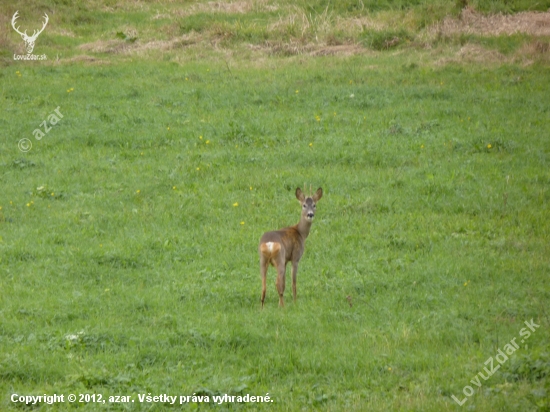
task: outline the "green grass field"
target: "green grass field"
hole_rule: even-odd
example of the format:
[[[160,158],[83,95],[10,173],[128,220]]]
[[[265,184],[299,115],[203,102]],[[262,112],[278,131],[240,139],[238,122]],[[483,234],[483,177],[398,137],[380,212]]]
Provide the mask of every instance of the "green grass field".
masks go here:
[[[78,6],[45,0],[34,11],[25,1],[3,5],[0,63],[1,136],[0,175],[0,410],[159,411],[163,410],[386,411],[550,411],[550,264],[550,77],[546,37],[526,35],[483,37],[454,35],[421,43],[426,25],[456,14],[460,2],[366,2],[366,9],[354,9],[352,1],[342,2],[340,9],[322,1],[292,9],[286,2],[231,3],[241,8],[235,14],[209,10],[227,3],[138,3],[94,2]],[[305,183],[324,190],[298,274],[298,301],[294,303],[287,273],[286,307],[278,308],[274,269],[269,270],[266,306],[261,310],[258,241],[263,232],[298,223],[300,208],[293,191]],[[31,22],[47,11],[51,21],[36,43],[34,54],[47,54],[48,61],[13,61],[13,53],[23,53],[23,42],[10,26],[11,15],[17,10]],[[369,17],[388,25],[404,16],[402,26],[357,32],[339,30],[339,18]],[[542,10],[525,1],[507,2],[507,10],[482,1],[469,3],[483,13]],[[208,396],[211,402],[141,402],[139,395]],[[270,396],[270,403],[213,403],[213,397],[224,394]],[[26,406],[11,395],[66,395],[63,403]],[[514,338],[519,347],[488,379],[488,365]],[[68,394],[101,395],[103,402],[67,402]],[[274,22],[289,22],[295,10],[307,17],[292,27],[273,26]],[[464,47],[484,52],[472,57],[458,54]],[[24,153],[17,145],[27,138],[33,147]],[[527,338],[525,320],[539,325]],[[109,396],[128,396],[125,403],[109,402]],[[398,44],[383,43],[399,36]]]

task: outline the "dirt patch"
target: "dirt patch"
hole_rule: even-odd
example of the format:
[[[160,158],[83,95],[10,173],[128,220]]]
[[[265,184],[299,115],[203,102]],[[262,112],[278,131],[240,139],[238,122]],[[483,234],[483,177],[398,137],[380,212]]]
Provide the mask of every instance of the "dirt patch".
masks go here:
[[[497,15],[483,15],[469,8],[463,10],[459,19],[449,18],[444,19],[440,24],[436,25],[435,30],[439,35],[466,34],[470,34],[486,36],[510,35],[520,33],[538,36],[550,36],[550,12],[523,12],[512,15],[495,14]]]

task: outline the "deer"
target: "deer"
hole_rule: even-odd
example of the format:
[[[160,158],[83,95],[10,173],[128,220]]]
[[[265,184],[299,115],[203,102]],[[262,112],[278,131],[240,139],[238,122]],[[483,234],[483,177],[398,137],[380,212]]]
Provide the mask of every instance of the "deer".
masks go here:
[[[276,286],[279,296],[279,306],[284,308],[284,301],[283,297],[285,288],[285,284],[286,266],[288,262],[292,262],[292,283],[293,299],[296,303],[296,286],[298,265],[304,252],[305,242],[310,232],[316,209],[316,204],[321,198],[323,194],[322,188],[318,188],[314,195],[306,196],[298,186],[295,193],[296,197],[301,205],[301,217],[299,223],[295,225],[274,231],[265,232],[262,236],[259,243],[260,269],[262,282],[261,306],[263,310],[266,291],[266,281],[268,268],[270,264],[277,270]]]
[[[25,47],[28,54],[31,54],[34,48],[36,40],[38,36],[45,28],[49,20],[48,14],[44,13],[45,20],[41,29],[39,30],[34,30],[32,36],[27,36],[27,31],[21,32],[15,24],[18,17],[18,11],[16,11],[12,18],[11,24],[15,31],[20,34],[25,43]]]

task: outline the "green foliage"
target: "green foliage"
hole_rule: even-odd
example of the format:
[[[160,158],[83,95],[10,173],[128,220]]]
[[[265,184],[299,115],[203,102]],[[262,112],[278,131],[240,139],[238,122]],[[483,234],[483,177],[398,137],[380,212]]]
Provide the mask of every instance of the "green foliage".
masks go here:
[[[488,13],[515,13],[523,11],[539,11],[544,12],[550,9],[550,0],[542,0],[538,1],[526,0],[468,0],[468,5],[478,10]]]
[[[544,352],[540,353],[529,352],[529,353],[520,355],[511,362],[510,370],[508,374],[509,379],[518,380],[525,380],[533,382],[547,379],[550,375],[550,355]]]

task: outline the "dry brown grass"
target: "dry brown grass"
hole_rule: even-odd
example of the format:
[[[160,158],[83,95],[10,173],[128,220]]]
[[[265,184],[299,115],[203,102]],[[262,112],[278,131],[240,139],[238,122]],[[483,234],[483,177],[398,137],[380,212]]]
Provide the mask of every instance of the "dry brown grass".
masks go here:
[[[162,40],[146,42],[144,43],[138,42],[134,45],[136,46],[130,50],[126,50],[126,53],[130,53],[143,54],[152,51],[160,51],[164,52],[167,51],[187,48],[187,47],[199,44],[201,40],[200,36],[194,33],[191,33],[175,38],[168,40]]]
[[[86,43],[79,46],[79,49],[85,52],[94,53],[120,53],[128,49],[133,48],[134,44],[126,42],[123,40],[114,39],[112,40],[98,40],[90,43]]]
[[[447,56],[436,58],[435,63],[436,66],[443,66],[449,64],[470,64],[472,63],[490,65],[499,65],[513,63],[529,66],[535,62],[542,62],[546,63],[550,62],[550,43],[536,39],[526,43],[513,53],[505,55],[496,50],[487,48],[476,44],[467,44],[451,54],[448,54],[448,50],[444,51],[435,49],[432,53],[436,56],[447,52]]]
[[[352,33],[357,32],[359,33],[365,30],[382,30],[387,28],[387,24],[379,19],[372,16],[360,16],[362,17],[343,18],[339,17],[337,18],[335,28],[342,31]]]
[[[95,63],[89,56],[96,54],[129,55],[152,55],[156,52],[171,52],[176,55],[198,53],[218,53],[230,50],[237,54],[260,56],[278,55],[289,56],[347,56],[371,52],[360,44],[364,31],[381,31],[404,27],[416,36],[412,43],[415,47],[440,48],[437,37],[450,37],[465,34],[484,36],[498,36],[522,33],[533,36],[534,40],[529,40],[512,55],[505,56],[497,51],[472,44],[465,44],[458,49],[455,42],[445,50],[452,55],[436,58],[439,64],[458,62],[497,63],[520,58],[550,60],[550,44],[544,36],[550,36],[550,13],[525,12],[513,15],[483,15],[470,8],[464,9],[459,18],[446,18],[441,22],[418,33],[418,14],[411,11],[395,12],[382,12],[355,17],[342,17],[333,13],[328,7],[324,12],[314,14],[290,3],[278,3],[274,0],[226,0],[186,3],[178,3],[166,0],[163,7],[154,8],[152,3],[137,0],[123,6],[113,6],[112,12],[121,8],[150,11],[150,20],[167,20],[155,32],[141,26],[139,36],[136,27],[117,27],[116,32],[122,31],[135,42],[115,38],[113,33],[103,34],[99,39],[80,45],[76,51],[84,56],[81,61]],[[270,18],[268,25],[258,30],[253,21],[245,28],[259,33],[266,32],[268,40],[258,44],[248,44],[231,41],[240,28],[218,23],[197,33],[193,31],[182,36],[178,19],[200,13],[215,13],[244,14],[276,10],[278,15]],[[0,32],[0,47],[16,51],[24,46],[15,41],[9,29]],[[75,37],[73,32],[60,27],[52,28],[52,34]],[[9,16],[0,15],[0,26],[9,28]]]
[[[487,49],[478,45],[468,44],[463,46],[455,53],[451,56],[442,57],[436,60],[435,65],[440,66],[444,66],[450,64],[478,63],[489,64],[502,63],[510,61],[511,59],[494,50]],[[439,51],[435,52],[439,54]]]
[[[311,13],[309,13],[298,7],[294,6],[287,10],[287,14],[280,17],[278,21],[268,26],[268,31],[275,32],[286,32],[288,33],[295,32],[299,38],[313,38],[317,39],[321,36],[325,36],[333,30],[335,19],[334,15],[326,9],[321,13],[315,15]]]
[[[309,54],[313,56],[330,56],[334,55],[341,56],[349,56],[369,53],[369,51],[363,47],[358,45],[353,44],[345,45],[329,45],[312,50]]]
[[[550,42],[535,39],[525,44],[518,50],[517,55],[521,57],[525,66],[531,63],[535,60],[540,62],[544,62],[548,64],[550,61]]]
[[[58,27],[54,27],[50,32],[50,34],[52,34],[69,37],[74,38],[76,37],[75,33],[73,31]]]
[[[359,45],[353,44],[348,44],[336,45],[294,42],[266,42],[265,44],[259,45],[249,45],[248,49],[259,55],[292,56],[343,56],[343,57],[370,53],[372,52]]]
[[[430,28],[418,38],[424,39],[426,45],[432,45],[434,37],[450,37],[465,34],[485,37],[504,36],[510,36],[516,34],[523,34],[534,37],[528,41],[515,52],[505,55],[496,50],[487,48],[477,44],[468,44],[464,45],[452,55],[437,59],[436,64],[441,65],[452,63],[470,63],[499,64],[515,62],[525,65],[531,64],[535,61],[550,61],[550,44],[547,39],[550,34],[550,12],[524,12],[513,15],[496,14],[492,15],[482,15],[469,8],[462,10],[460,18],[446,18],[440,23]]]
[[[100,40],[93,42],[80,45],[79,49],[85,52],[94,53],[119,54],[139,54],[150,51],[167,51],[185,47],[199,43],[202,37],[196,33],[190,33],[185,35],[166,40],[155,40],[143,42],[142,41],[130,42],[121,39],[105,40]]]
[[[65,59],[55,61],[55,64],[60,64],[73,63],[78,64],[82,63],[92,65],[104,65],[112,63],[110,60],[101,59],[93,56],[85,55],[78,55],[73,57]]]
[[[268,0],[243,0],[239,1],[211,1],[204,3],[196,3],[187,8],[182,9],[176,14],[179,16],[187,16],[199,13],[220,13],[241,14],[245,14],[254,11],[275,11],[279,9],[279,6],[275,4],[270,4]]]
[[[550,36],[550,12],[524,12],[512,15],[505,15],[501,14],[491,15],[483,15],[469,8],[465,8],[461,14],[460,19],[446,18],[432,29],[443,35],[464,34],[472,34],[484,36],[490,36],[509,35],[520,33],[536,36]]]

